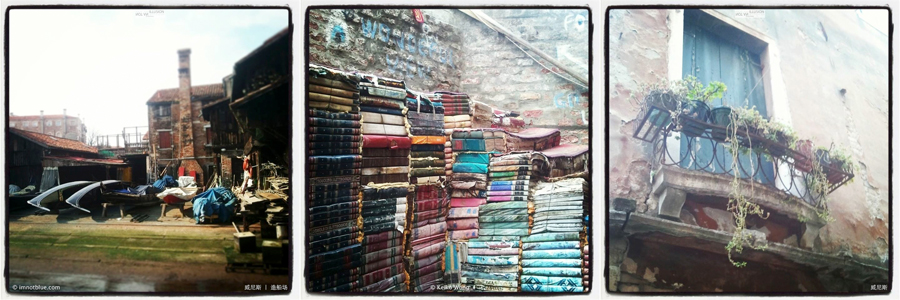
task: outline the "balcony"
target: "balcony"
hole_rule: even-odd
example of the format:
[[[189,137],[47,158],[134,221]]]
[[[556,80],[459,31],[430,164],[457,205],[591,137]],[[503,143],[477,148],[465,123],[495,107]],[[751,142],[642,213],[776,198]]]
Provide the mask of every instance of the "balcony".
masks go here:
[[[854,173],[828,165],[820,165],[829,183],[823,193],[817,193],[809,188],[813,182],[812,159],[817,159],[808,151],[797,151],[761,135],[737,129],[737,141],[726,140],[726,130],[732,129],[701,120],[678,116],[674,121],[651,117],[653,110],[666,111],[654,106],[647,106],[638,119],[634,137],[652,143],[652,168],[654,172],[651,195],[658,203],[658,216],[672,220],[678,220],[686,194],[703,195],[729,198],[736,175],[739,179],[738,184],[750,201],[818,228],[826,223],[817,214],[820,203],[826,196],[845,184],[854,177]],[[742,151],[738,156],[738,162],[733,162],[734,155],[726,148],[732,142],[737,142]],[[685,134],[685,128],[689,128],[692,136]]]

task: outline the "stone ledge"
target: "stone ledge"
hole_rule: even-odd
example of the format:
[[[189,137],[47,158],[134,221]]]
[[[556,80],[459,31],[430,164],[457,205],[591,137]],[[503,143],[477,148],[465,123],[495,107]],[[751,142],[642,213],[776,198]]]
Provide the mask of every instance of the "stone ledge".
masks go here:
[[[790,261],[813,268],[820,273],[831,273],[836,270],[842,270],[856,278],[862,279],[873,277],[880,277],[887,281],[889,269],[885,267],[842,256],[825,254],[798,248],[779,243],[768,242],[768,247],[758,252],[768,253],[780,256]],[[623,234],[630,235],[656,232],[677,237],[691,237],[723,245],[723,249],[731,240],[733,235],[727,232],[708,229],[640,214],[631,214]],[[621,228],[625,221],[626,213],[615,211],[609,211],[609,228]],[[610,234],[622,234],[617,230],[611,230]]]
[[[726,174],[714,174],[701,171],[684,169],[676,166],[661,166],[653,180],[651,191],[651,195],[659,196],[668,188],[678,189],[687,193],[728,198],[732,189],[731,185],[733,177]],[[741,184],[744,191],[754,190],[752,194],[746,195],[749,200],[760,205],[765,209],[776,211],[794,220],[798,220],[798,215],[803,215],[811,224],[819,227],[824,226],[826,222],[820,218],[813,207],[799,198],[786,193],[758,183],[751,183],[742,179]]]

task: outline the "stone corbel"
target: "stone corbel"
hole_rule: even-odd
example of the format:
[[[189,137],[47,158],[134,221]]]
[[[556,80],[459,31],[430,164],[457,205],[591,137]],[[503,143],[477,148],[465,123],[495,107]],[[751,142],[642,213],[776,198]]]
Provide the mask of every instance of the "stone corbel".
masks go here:
[[[686,194],[683,190],[667,186],[665,178],[666,174],[663,172],[659,172],[654,179],[653,187],[650,197],[650,201],[655,201],[658,207],[657,214],[658,217],[680,222],[680,214],[686,198]]]
[[[811,250],[815,250],[815,241],[819,236],[820,230],[824,225],[810,222],[802,223],[804,228],[804,233],[799,242],[799,247]]]

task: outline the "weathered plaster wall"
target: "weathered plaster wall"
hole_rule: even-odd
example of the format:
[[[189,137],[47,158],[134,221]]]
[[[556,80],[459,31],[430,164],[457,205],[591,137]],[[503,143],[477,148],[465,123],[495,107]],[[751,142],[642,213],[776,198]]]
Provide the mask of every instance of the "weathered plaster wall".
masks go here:
[[[838,189],[830,195],[830,209],[835,220],[822,228],[819,240],[815,242],[814,250],[827,253],[849,255],[861,260],[884,265],[888,257],[888,102],[888,68],[887,37],[857,18],[854,11],[802,11],[766,10],[764,19],[734,19],[763,33],[774,40],[780,50],[780,68],[769,72],[781,72],[790,108],[792,124],[799,136],[810,138],[818,144],[828,146],[833,143],[849,150],[861,167],[854,182]],[[628,103],[628,97],[641,83],[656,82],[666,79],[669,27],[666,12],[657,10],[616,10],[610,14],[610,105],[609,110],[610,196],[638,200],[638,211],[652,210],[654,203],[645,203],[649,179],[648,144],[631,139],[633,120],[639,110]],[[734,17],[734,10],[719,10],[727,16]]]
[[[832,253],[850,253],[861,258],[876,259],[886,264],[888,256],[888,128],[888,50],[887,37],[858,18],[854,10],[765,10],[765,19],[735,19],[740,22],[762,32],[776,41],[781,51],[781,68],[788,97],[793,125],[799,136],[811,138],[817,145],[829,146],[833,143],[850,151],[853,158],[861,167],[853,183],[839,188],[830,197],[829,207],[835,220],[821,229],[821,251]],[[734,10],[719,10],[727,16],[734,16]],[[840,89],[846,89],[846,94],[842,96]]]
[[[588,144],[588,107],[591,99],[587,89],[561,79],[531,59],[511,42],[486,26],[457,10],[446,9],[422,10],[425,17],[425,25],[417,23],[410,9],[340,9],[336,10],[314,10],[310,12],[310,62],[343,70],[355,71],[406,80],[408,88],[417,91],[449,90],[467,93],[474,100],[483,102],[502,110],[520,112],[527,125],[546,127],[561,127],[563,143]],[[587,10],[482,10],[508,29],[563,63],[587,77],[589,28]]]
[[[636,200],[638,213],[647,213],[656,209],[656,203],[646,203],[650,187],[650,145],[632,137],[635,124],[634,120],[640,109],[629,101],[630,95],[639,89],[640,84],[655,82],[665,82],[667,74],[667,54],[669,32],[667,14],[666,10],[614,10],[610,12],[609,67],[610,86],[607,87],[610,94],[608,119],[609,133],[609,161],[610,199],[621,197]]]

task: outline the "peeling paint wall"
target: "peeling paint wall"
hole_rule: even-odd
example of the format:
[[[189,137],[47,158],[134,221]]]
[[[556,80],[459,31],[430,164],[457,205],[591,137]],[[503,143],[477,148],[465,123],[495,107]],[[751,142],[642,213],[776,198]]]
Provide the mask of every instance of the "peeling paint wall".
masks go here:
[[[610,199],[621,197],[636,200],[638,213],[648,213],[656,209],[656,203],[647,203],[650,187],[650,145],[632,137],[639,108],[628,100],[631,94],[637,91],[642,83],[666,82],[669,29],[666,10],[614,10],[610,12],[609,29],[610,34],[609,45],[610,64],[609,69],[610,86],[607,87],[610,94],[608,119],[609,133],[609,161]]]
[[[833,143],[847,149],[860,167],[854,182],[839,188],[829,196],[831,215],[836,219],[822,228],[814,250],[831,254],[849,255],[855,259],[886,266],[888,255],[888,105],[888,41],[886,36],[857,17],[853,10],[765,10],[765,17],[760,19],[736,18],[734,10],[717,10],[722,14],[761,32],[773,40],[780,50],[780,69],[767,71],[780,72],[784,81],[793,127],[800,137],[811,138],[816,144],[828,147]],[[655,203],[646,203],[649,186],[649,144],[631,138],[638,109],[629,103],[628,97],[641,83],[659,82],[666,78],[669,24],[664,10],[613,10],[610,15],[610,80],[609,135],[610,163],[610,197],[625,197],[637,200],[640,213],[650,211]]]

